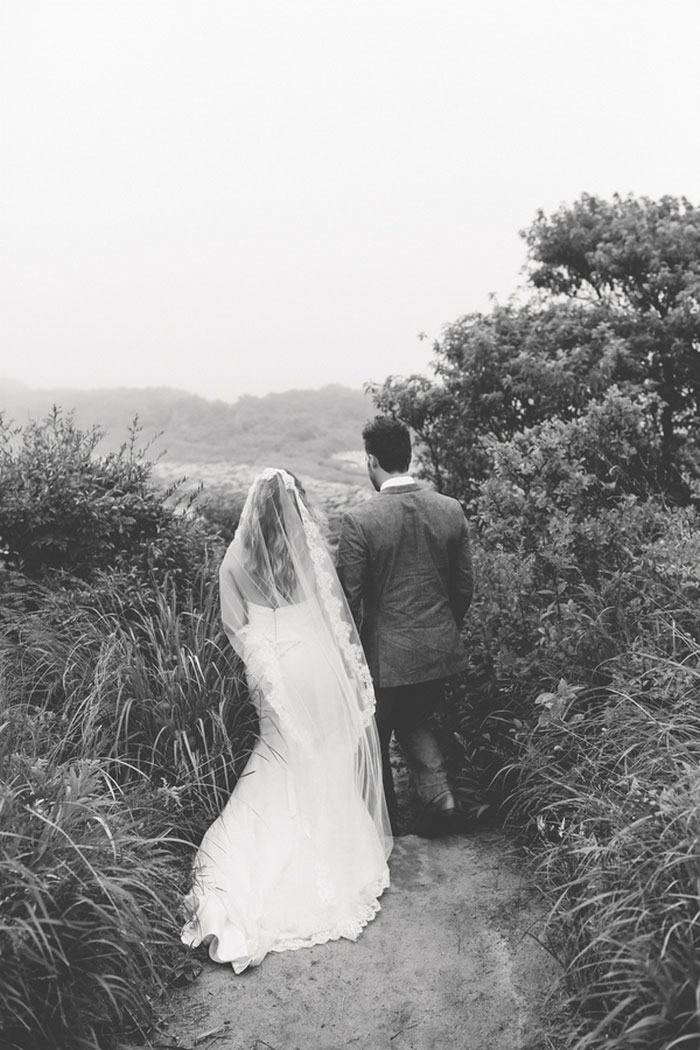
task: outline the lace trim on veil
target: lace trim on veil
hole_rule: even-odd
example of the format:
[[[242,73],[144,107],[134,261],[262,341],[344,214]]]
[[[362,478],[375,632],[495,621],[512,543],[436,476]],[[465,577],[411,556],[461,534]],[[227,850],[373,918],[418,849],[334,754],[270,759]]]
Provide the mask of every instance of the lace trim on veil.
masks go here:
[[[319,528],[302,500],[298,499],[295,479],[281,468],[265,468],[258,476],[263,480],[280,479],[288,491],[292,493],[299,511],[319,591],[334,637],[350,671],[354,673],[360,687],[360,723],[364,729],[370,725],[376,708],[374,687],[362,647],[352,637],[351,620],[343,616],[343,604],[333,590],[334,578],[328,568],[329,556],[328,549]],[[266,698],[293,740],[303,746],[311,745],[311,738],[295,718],[286,701],[286,692],[282,676],[279,670],[274,647],[263,631],[247,625],[239,630],[239,639],[248,650],[247,657],[253,669],[260,659],[258,681],[266,683]]]
[[[342,616],[343,608],[341,601],[333,592],[333,577],[327,567],[329,553],[318,526],[301,499],[295,498],[299,510],[318,586],[335,638],[348,666],[355,674],[360,685],[361,695],[360,717],[362,726],[366,728],[370,725],[376,706],[374,687],[362,647],[359,643],[353,641],[351,623]],[[295,479],[282,468],[265,468],[259,476],[266,481],[276,477],[281,479],[287,490],[297,494]]]
[[[313,565],[321,595],[337,642],[350,668],[354,670],[360,684],[362,697],[361,712],[361,721],[364,728],[369,725],[375,711],[376,703],[374,689],[368,666],[361,645],[353,642],[351,625],[342,615],[343,607],[341,601],[333,592],[333,578],[326,566],[329,555],[319,528],[302,502],[299,500],[299,507]]]

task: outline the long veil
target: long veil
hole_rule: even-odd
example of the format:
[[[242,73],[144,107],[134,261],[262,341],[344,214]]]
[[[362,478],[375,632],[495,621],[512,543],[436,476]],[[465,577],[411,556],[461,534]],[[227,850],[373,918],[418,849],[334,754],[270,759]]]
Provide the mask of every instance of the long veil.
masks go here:
[[[267,468],[252,483],[236,534],[220,567],[220,587],[223,623],[229,640],[245,664],[250,690],[275,721],[280,740],[284,741],[284,760],[290,764],[309,796],[329,791],[328,806],[337,806],[336,819],[343,821],[344,803],[338,801],[338,790],[359,792],[378,834],[387,858],[393,843],[383,790],[381,756],[374,718],[375,702],[373,686],[356,627],[320,529],[294,477],[283,469]],[[295,645],[283,628],[291,620],[304,623],[311,645],[297,647],[304,666],[295,665]],[[275,645],[278,624],[281,642]]]

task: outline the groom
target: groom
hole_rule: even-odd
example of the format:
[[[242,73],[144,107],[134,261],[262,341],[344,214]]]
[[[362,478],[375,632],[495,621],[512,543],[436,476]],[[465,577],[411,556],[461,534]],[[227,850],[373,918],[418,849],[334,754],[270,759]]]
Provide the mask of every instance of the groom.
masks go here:
[[[394,730],[414,776],[417,792],[425,807],[417,832],[430,837],[455,831],[459,820],[440,749],[425,720],[440,704],[446,680],[466,668],[466,656],[459,630],[472,597],[473,577],[471,553],[465,516],[458,501],[417,485],[408,472],[411,456],[409,428],[392,417],[378,416],[362,430],[369,477],[379,495],[344,515],[338,553],[338,574],[357,623],[376,690],[376,717],[382,752],[384,787],[392,826],[396,827],[397,805],[389,759],[389,743]]]

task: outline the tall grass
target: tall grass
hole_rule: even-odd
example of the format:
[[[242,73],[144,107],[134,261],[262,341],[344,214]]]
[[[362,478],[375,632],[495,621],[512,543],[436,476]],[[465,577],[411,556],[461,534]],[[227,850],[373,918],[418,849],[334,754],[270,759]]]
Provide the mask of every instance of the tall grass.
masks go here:
[[[563,683],[558,691],[540,696],[540,726],[523,736],[509,820],[512,826],[526,831],[537,848],[539,872],[554,901],[549,920],[550,935],[566,967],[568,990],[577,1025],[572,1044],[579,1050],[667,1050],[700,1045],[700,645],[698,632],[680,631],[673,616],[659,612],[632,649],[611,663],[612,685],[606,690],[576,690]]]
[[[459,786],[471,813],[496,812],[531,852],[534,869],[550,902],[549,943],[562,962],[574,1022],[572,1035],[561,1032],[561,1044],[577,1050],[666,1050],[700,1044],[700,527],[694,508],[669,508],[657,501],[622,500],[581,519],[545,504],[538,526],[539,499],[514,498],[508,486],[491,490],[499,499],[484,505],[476,556],[478,587],[466,637],[473,664],[466,691],[453,696],[451,729],[464,769]]]
[[[238,665],[220,629],[215,573],[205,565],[192,587],[183,591],[167,581],[127,600],[117,581],[88,589],[51,590],[37,586],[11,609],[5,604],[0,640],[0,1024],[3,1045],[21,1050],[102,1047],[118,1032],[145,1030],[153,1021],[166,977],[178,955],[178,906],[188,874],[192,844],[221,809],[243,768],[254,739],[255,721]]]
[[[165,836],[144,834],[143,821],[132,812],[128,801],[105,782],[100,767],[86,761],[65,766],[40,761],[17,769],[2,789],[0,880],[3,901],[0,916],[0,1029],[5,1047],[95,1047],[111,1029],[143,1026],[152,1016],[154,998],[163,985],[160,956],[172,955],[176,934],[177,882]]]

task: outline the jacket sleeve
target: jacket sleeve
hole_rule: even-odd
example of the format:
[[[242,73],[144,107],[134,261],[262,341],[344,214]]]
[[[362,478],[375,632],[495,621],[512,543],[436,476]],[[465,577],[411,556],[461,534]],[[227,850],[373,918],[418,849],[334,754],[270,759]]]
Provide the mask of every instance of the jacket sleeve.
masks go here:
[[[359,630],[362,622],[363,602],[366,590],[368,567],[368,549],[362,530],[351,514],[346,513],[342,520],[337,559],[337,572],[353,617]]]
[[[454,563],[451,567],[451,573],[450,602],[455,620],[460,627],[472,599],[474,587],[474,578],[472,554],[467,521],[460,507],[461,520],[459,533],[454,555]]]

